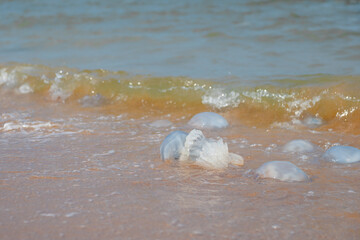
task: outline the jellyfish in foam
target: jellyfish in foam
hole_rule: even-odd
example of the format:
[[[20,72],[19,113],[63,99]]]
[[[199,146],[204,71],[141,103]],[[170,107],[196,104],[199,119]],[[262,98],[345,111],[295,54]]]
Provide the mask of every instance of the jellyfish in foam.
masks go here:
[[[360,150],[354,147],[348,146],[333,146],[327,150],[323,156],[325,160],[332,162],[345,164],[348,163],[353,163],[360,162]]]
[[[265,163],[256,170],[256,174],[261,178],[269,178],[276,179],[282,181],[294,182],[295,181],[307,181],[310,179],[309,178],[305,172],[304,172],[295,165],[290,162],[286,161],[273,161]]]
[[[228,126],[228,123],[226,119],[220,115],[216,113],[210,112],[204,112],[197,114],[191,118],[191,120],[187,124],[195,128],[203,129],[210,128],[208,129],[224,128]]]

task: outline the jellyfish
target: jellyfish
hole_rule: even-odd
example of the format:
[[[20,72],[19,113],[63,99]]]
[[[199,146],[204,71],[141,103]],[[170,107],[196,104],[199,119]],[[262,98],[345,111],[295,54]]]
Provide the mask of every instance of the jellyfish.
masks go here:
[[[209,129],[224,128],[228,126],[228,123],[226,119],[220,115],[216,113],[210,112],[204,112],[197,114],[191,118],[193,119],[191,119],[187,124],[195,128],[204,129]]]
[[[194,129],[186,136],[186,140],[180,156],[180,161],[187,161],[192,162],[198,165],[206,168],[221,169],[228,167],[229,163],[236,165],[243,165],[243,158],[239,155],[233,153],[229,153],[227,144],[223,142],[221,138],[217,140],[209,138],[206,138],[200,130]]]
[[[277,180],[290,182],[297,181],[307,181],[310,179],[309,178],[305,172],[304,172],[299,168],[295,165],[290,162],[286,161],[271,161],[266,163],[265,163],[256,170],[256,174],[261,178],[268,178],[277,179]]]
[[[160,147],[160,151],[162,160],[169,160],[167,159],[174,160],[178,160],[183,149],[186,137],[188,135],[186,132],[180,131],[174,131],[167,136],[162,143]]]
[[[317,117],[312,117],[310,116],[306,118],[302,121],[304,125],[310,128],[316,128],[322,125],[323,125],[323,120],[321,118]]]
[[[292,152],[301,153],[310,152],[314,150],[314,146],[313,145],[311,142],[305,140],[297,139],[298,140],[293,140],[284,145],[283,150],[285,152]]]
[[[345,163],[343,164],[349,163],[353,163],[360,162],[360,150],[354,147],[348,146],[333,146],[327,150],[323,156],[325,160],[337,163]]]

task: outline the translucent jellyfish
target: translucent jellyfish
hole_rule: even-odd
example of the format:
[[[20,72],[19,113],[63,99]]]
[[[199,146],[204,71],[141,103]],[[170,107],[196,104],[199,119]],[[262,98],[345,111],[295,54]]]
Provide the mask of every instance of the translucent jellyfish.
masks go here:
[[[220,115],[216,113],[210,112],[204,112],[197,114],[192,117],[192,118],[188,123],[190,126],[201,129],[206,129],[206,128],[210,129],[219,128],[224,128],[228,126],[228,123],[226,119]]]
[[[323,120],[321,118],[315,117],[308,117],[304,119],[303,122],[304,125],[310,128],[316,128],[322,125],[323,124]]]
[[[323,156],[325,160],[338,163],[353,163],[360,162],[360,150],[354,147],[348,146],[333,146],[327,150]]]
[[[217,140],[213,139],[209,139],[205,137],[201,131],[194,129],[187,135],[183,150],[180,157],[180,161],[191,161],[198,165],[208,168],[222,169],[228,167],[229,163],[236,165],[243,165],[243,158],[236,154],[228,152],[228,148],[227,144],[223,142],[221,138]]]
[[[180,158],[180,155],[184,146],[185,141],[186,137],[188,134],[182,131],[174,131],[167,136],[162,143],[160,147],[160,151],[162,160],[173,159],[171,160],[176,160]]]
[[[283,151],[286,152],[290,152],[303,153],[310,152],[314,150],[314,147],[312,143],[308,141],[304,140],[296,139],[298,140],[293,140],[289,142],[283,146]]]
[[[157,120],[149,124],[151,127],[160,128],[170,127],[172,124],[172,122],[168,120]]]
[[[290,162],[286,161],[273,161],[265,163],[256,170],[256,174],[261,178],[270,178],[277,179],[281,181],[286,181],[290,182],[297,181],[305,181],[309,180],[309,178],[305,172],[304,172],[295,165]]]

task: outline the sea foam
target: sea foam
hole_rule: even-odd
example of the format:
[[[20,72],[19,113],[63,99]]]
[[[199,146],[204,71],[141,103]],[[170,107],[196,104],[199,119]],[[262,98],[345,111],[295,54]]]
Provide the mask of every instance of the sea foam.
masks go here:
[[[216,113],[210,112],[204,112],[197,114],[191,118],[193,119],[191,119],[187,124],[195,128],[204,129],[209,128],[207,129],[223,128],[227,127],[228,123],[226,119],[220,115]]]
[[[3,127],[0,127],[0,131],[23,131],[38,131],[47,129],[51,129],[56,127],[59,125],[48,122],[34,121],[36,122],[29,122],[25,123],[17,122],[8,122],[4,123]]]
[[[325,160],[337,163],[345,163],[343,164],[349,163],[353,163],[360,162],[360,150],[354,147],[348,146],[333,146],[327,150],[323,156]]]
[[[304,172],[295,165],[290,162],[286,161],[273,161],[265,163],[256,170],[256,174],[261,178],[269,178],[276,179],[282,181],[286,181],[290,182],[297,181],[305,181],[309,180],[309,178],[305,172]]]
[[[205,104],[209,105],[214,108],[219,109],[227,108],[229,107],[234,108],[238,106],[240,104],[239,93],[232,91],[228,93],[224,92],[224,90],[223,89],[219,89],[215,88],[217,89],[213,89],[203,96],[202,97],[202,103]]]

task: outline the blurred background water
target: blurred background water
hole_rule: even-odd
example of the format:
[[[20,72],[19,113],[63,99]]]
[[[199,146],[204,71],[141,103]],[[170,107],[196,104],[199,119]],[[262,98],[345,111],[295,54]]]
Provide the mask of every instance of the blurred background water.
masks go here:
[[[124,70],[131,73],[148,74],[159,76],[184,76],[216,79],[227,82],[228,75],[250,80],[281,75],[297,75],[322,73],[341,75],[360,75],[360,4],[356,1],[294,1],[276,0],[238,1],[234,0],[216,1],[169,1],[157,0],[153,1],[135,0],[111,1],[80,0],[76,1],[32,0],[1,0],[0,5],[0,63],[15,62],[91,69]]]

